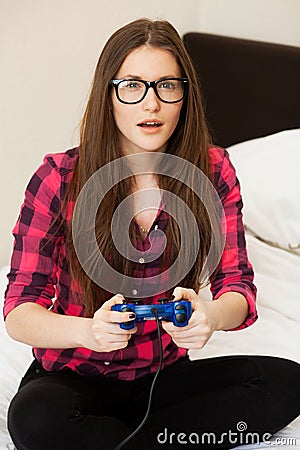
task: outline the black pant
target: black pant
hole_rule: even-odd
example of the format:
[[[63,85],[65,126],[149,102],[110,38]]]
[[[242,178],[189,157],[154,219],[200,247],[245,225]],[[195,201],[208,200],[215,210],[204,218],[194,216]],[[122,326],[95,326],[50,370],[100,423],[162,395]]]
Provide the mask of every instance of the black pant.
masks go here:
[[[257,356],[229,356],[192,361],[185,358],[160,373],[154,391],[150,417],[142,429],[124,448],[138,450],[160,449],[229,448],[266,439],[289,423],[300,414],[300,364],[280,358]],[[17,450],[111,450],[135,429],[145,414],[153,374],[134,381],[120,381],[103,378],[88,379],[71,372],[46,372],[35,360],[22,380],[19,390],[11,402],[8,415],[8,428]]]

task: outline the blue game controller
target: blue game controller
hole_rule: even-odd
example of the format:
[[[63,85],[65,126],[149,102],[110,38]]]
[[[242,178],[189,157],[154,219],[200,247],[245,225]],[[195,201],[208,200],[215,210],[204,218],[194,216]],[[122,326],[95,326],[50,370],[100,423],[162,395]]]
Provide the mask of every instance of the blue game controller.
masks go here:
[[[169,301],[166,299],[160,299],[158,304],[142,305],[141,304],[129,303],[117,304],[112,306],[112,310],[122,312],[131,312],[135,313],[136,317],[134,320],[119,324],[122,329],[129,330],[135,327],[135,322],[144,322],[148,320],[156,320],[155,309],[159,320],[172,321],[175,326],[182,327],[187,325],[192,313],[192,307],[191,302],[186,300],[174,301]]]

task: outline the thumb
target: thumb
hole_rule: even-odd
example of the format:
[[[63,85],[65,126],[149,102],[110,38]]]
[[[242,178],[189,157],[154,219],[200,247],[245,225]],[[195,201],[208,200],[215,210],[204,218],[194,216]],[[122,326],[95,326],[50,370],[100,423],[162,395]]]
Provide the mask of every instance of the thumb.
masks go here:
[[[187,300],[191,302],[192,304],[192,309],[195,310],[203,310],[203,302],[197,294],[193,289],[184,288],[180,287],[176,287],[173,292],[174,297],[174,301],[177,300]]]
[[[194,293],[196,292],[191,289],[184,288],[180,287],[176,287],[173,292],[174,300],[178,301],[179,300],[187,300],[192,301],[193,297],[197,294]]]

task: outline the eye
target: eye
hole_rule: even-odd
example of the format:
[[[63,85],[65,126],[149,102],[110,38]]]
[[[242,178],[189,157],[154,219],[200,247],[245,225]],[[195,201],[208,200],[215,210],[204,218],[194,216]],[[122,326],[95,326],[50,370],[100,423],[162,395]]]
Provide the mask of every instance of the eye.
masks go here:
[[[169,90],[174,90],[178,88],[178,82],[175,80],[164,80],[158,84],[158,88],[160,89]]]
[[[125,80],[120,84],[120,88],[128,90],[139,90],[144,88],[144,85],[140,82],[136,80]]]

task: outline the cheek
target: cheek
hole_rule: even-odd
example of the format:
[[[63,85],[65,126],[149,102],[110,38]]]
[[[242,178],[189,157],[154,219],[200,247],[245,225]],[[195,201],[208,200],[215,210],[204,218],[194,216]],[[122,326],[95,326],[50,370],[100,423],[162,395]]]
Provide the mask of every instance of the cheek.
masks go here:
[[[183,106],[181,106],[177,108],[176,111],[173,112],[173,119],[172,119],[174,130],[177,125],[179,120],[182,107]]]
[[[118,104],[117,106],[113,104],[113,116],[118,129],[121,131],[125,129],[123,128],[126,128],[128,124],[130,115],[128,114],[128,110],[122,107],[122,105]]]

